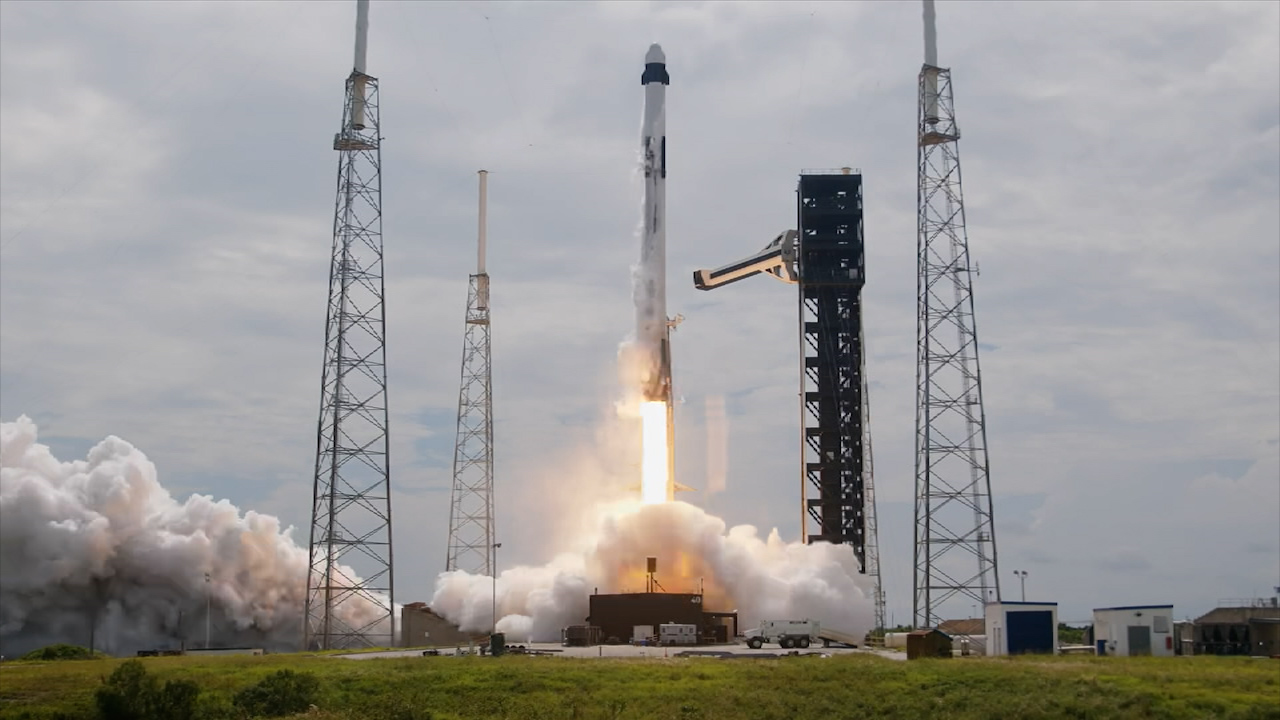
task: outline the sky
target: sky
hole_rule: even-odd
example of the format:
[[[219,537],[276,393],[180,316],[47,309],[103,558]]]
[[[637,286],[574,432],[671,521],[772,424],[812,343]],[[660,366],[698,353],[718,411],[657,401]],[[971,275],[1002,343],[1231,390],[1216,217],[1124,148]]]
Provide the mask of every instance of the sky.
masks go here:
[[[660,41],[668,57],[668,311],[685,316],[674,337],[677,480],[698,489],[685,498],[726,519],[799,538],[796,289],[759,277],[708,293],[693,289],[691,272],[749,255],[795,223],[795,185],[801,169],[853,166],[864,173],[868,280],[864,292],[882,567],[890,619],[911,618],[915,328],[915,135],[917,76],[923,56],[920,4],[911,2],[466,3],[372,2],[367,70],[380,80],[397,601],[426,600],[444,563],[466,284],[475,262],[476,170],[488,169],[499,566],[544,562],[562,548],[565,504],[609,462],[618,346],[634,324],[629,289],[641,195],[636,173],[644,50]],[[1201,615],[1220,599],[1269,596],[1280,583],[1280,6],[1274,3],[938,2],[939,63],[952,69],[981,354],[1003,596],[1020,598],[1013,570],[1027,570],[1026,599],[1058,601],[1061,620],[1088,621],[1092,607],[1174,603],[1176,617]],[[29,415],[59,458],[73,460],[110,434],[146,451],[174,495],[206,494],[278,516],[305,542],[310,502],[337,155],[331,147],[351,66],[355,2],[26,2],[0,2],[0,419]],[[722,406],[726,419],[722,447],[714,417]]]

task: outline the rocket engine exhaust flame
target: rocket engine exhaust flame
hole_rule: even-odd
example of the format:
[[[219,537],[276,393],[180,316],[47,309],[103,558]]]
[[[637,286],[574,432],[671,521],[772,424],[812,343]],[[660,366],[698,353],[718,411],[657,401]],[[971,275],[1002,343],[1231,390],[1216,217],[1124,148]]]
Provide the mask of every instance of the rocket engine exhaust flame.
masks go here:
[[[642,458],[641,501],[646,505],[668,502],[674,499],[669,491],[673,484],[669,475],[668,446],[672,439],[668,437],[667,404],[661,401],[646,401],[641,404],[642,434]]]

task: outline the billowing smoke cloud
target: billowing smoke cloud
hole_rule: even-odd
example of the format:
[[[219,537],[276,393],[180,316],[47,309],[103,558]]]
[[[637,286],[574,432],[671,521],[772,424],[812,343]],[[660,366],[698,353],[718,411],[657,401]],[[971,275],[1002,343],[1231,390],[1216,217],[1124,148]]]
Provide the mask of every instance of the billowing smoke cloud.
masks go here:
[[[261,645],[273,649],[296,649],[300,643],[308,557],[274,517],[250,511],[243,513],[227,501],[195,494],[180,504],[158,482],[155,466],[129,442],[111,436],[92,449],[84,461],[61,462],[37,441],[37,426],[26,417],[0,424],[0,651],[8,657],[51,642],[89,643],[92,631],[97,648],[120,654],[156,647],[203,646],[208,602],[212,645]],[[354,598],[338,608],[351,625],[360,628],[376,616],[376,605]]]
[[[440,574],[430,607],[466,631],[484,632],[491,628],[496,593],[498,628],[518,641],[558,641],[562,627],[586,622],[589,592],[643,591],[645,557],[658,557],[658,579],[669,592],[693,592],[703,586],[708,610],[738,610],[740,626],[746,628],[766,619],[815,619],[830,627],[861,636],[873,627],[873,610],[870,587],[858,572],[855,556],[848,545],[784,543],[775,531],[762,538],[753,526],[738,526],[727,530],[724,522],[689,504],[677,502],[651,505],[624,503],[600,509],[597,531],[574,551],[562,554],[543,567],[517,567],[500,573],[495,586],[492,578],[459,572]]]

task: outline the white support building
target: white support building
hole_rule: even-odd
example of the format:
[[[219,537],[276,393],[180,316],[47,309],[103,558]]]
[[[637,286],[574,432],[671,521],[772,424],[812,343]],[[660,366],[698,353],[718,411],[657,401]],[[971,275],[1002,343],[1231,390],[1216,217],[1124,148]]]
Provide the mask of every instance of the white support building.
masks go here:
[[[1057,603],[1004,601],[985,604],[986,654],[991,656],[1035,653],[1056,654],[1058,645]]]
[[[1142,655],[1171,656],[1175,654],[1175,639],[1173,631],[1173,605],[1151,605],[1147,606],[1129,606],[1093,609],[1094,620],[1093,637],[1097,655],[1136,656]]]

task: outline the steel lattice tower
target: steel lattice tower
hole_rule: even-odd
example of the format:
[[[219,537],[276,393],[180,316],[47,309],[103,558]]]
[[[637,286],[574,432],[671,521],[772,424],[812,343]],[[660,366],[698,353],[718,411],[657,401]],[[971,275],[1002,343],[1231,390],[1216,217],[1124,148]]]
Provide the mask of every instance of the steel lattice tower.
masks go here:
[[[476,574],[492,576],[495,567],[493,471],[493,435],[489,292],[489,279],[485,267],[486,231],[486,193],[487,171],[479,171],[480,192],[478,272],[470,275],[461,370],[448,548],[446,571],[461,570]]]
[[[368,15],[367,0],[357,1],[356,62],[347,80],[342,125],[333,142],[339,158],[328,305],[309,548],[310,562],[304,623],[304,647],[320,649],[394,645],[395,633],[393,606],[392,540],[386,375],[378,80],[364,73]]]
[[[873,597],[875,612],[875,632],[882,633],[887,631],[885,607],[885,596],[882,585],[878,544],[877,512],[874,488],[874,469],[870,421],[868,377],[866,370],[866,351],[865,332],[860,343],[862,350],[862,365],[860,373],[862,381],[862,421],[864,464],[863,462],[866,549],[865,554],[864,573],[874,580]],[[860,318],[858,327],[863,330],[865,326]]]
[[[937,67],[932,0],[925,0],[926,61],[919,75],[918,152],[918,254],[917,377],[914,623],[917,628],[936,627],[949,607],[953,618],[967,617],[970,603],[982,604],[1000,599],[987,447],[972,288],[972,275],[965,225],[958,144],[960,135],[955,119],[950,69]]]

